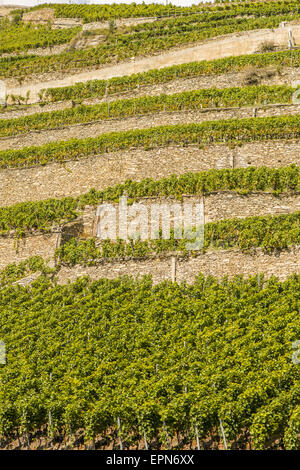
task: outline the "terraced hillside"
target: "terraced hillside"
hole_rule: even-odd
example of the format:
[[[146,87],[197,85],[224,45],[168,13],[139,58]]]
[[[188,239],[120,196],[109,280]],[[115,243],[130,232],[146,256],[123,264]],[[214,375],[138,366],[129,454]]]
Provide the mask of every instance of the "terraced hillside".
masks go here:
[[[6,359],[0,358],[0,446],[4,449],[134,449],[300,449],[300,388],[296,341],[300,339],[299,302],[300,258],[300,103],[300,22],[299,1],[249,1],[178,8],[161,5],[50,5],[9,12],[1,21],[0,48],[0,78],[6,86],[5,102],[0,109],[0,341],[5,345]],[[201,208],[201,227],[190,227],[197,208]],[[121,206],[125,199],[129,209],[125,219],[121,219]],[[119,216],[104,223],[105,213],[99,207]],[[153,230],[153,208],[161,213]],[[100,237],[101,229],[109,234],[106,240]]]

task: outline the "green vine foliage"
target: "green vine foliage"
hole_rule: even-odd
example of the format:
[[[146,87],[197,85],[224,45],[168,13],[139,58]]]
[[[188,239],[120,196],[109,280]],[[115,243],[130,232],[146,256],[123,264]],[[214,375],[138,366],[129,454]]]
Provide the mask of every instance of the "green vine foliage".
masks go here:
[[[132,3],[130,4],[117,4],[111,5],[107,4],[101,5],[67,4],[48,4],[47,7],[55,9],[55,16],[59,18],[82,18],[84,23],[109,20],[113,18],[129,18],[150,17],[164,15],[168,15],[171,9],[171,14],[174,10],[174,5],[150,4],[138,4]],[[199,10],[195,8],[188,8],[176,7],[176,13],[187,13]],[[45,7],[40,5],[32,8],[28,11],[33,11]]]
[[[44,260],[41,256],[32,256],[26,260],[19,263],[11,263],[6,266],[4,270],[0,271],[0,287],[19,280],[33,273],[40,272],[46,274],[50,274],[51,270],[46,264]]]
[[[28,230],[33,231],[38,230],[43,232],[48,231],[56,224],[61,224],[66,221],[71,220],[77,217],[78,213],[76,210],[78,204],[75,198],[67,197],[60,200],[58,199],[49,199],[44,201],[19,203],[14,205],[0,208],[0,233],[3,235],[9,232],[13,232],[20,237],[25,234]]]
[[[299,306],[300,278],[295,275],[280,283],[275,277],[267,281],[261,276],[254,276],[246,280],[241,277],[219,280],[199,275],[191,285],[164,282],[155,286],[148,277],[138,280],[127,278],[111,280],[103,279],[91,282],[85,277],[67,285],[54,285],[44,275],[32,283],[31,287],[8,286],[0,290],[0,338],[6,344],[7,363],[0,366],[0,433],[3,445],[26,436],[29,444],[38,434],[47,438],[50,447],[61,441],[63,448],[74,446],[75,437],[84,436],[85,443],[101,446],[101,438],[112,444],[120,437],[126,449],[134,445],[145,446],[145,439],[150,447],[166,448],[166,441],[178,434],[180,447],[189,443],[195,448],[195,426],[198,432],[201,448],[216,448],[222,440],[219,422],[221,418],[229,448],[299,449],[299,367],[292,362],[292,342],[299,338]],[[116,429],[118,418],[122,429]]]
[[[139,182],[128,180],[124,183],[109,187],[101,191],[91,190],[87,193],[75,198],[67,197],[60,199],[49,199],[41,201],[26,202],[0,208],[0,234],[3,235],[9,232],[15,232],[20,236],[29,231],[48,231],[54,226],[60,225],[69,220],[74,220],[85,206],[90,205],[96,206],[104,201],[118,202],[120,196],[127,194],[129,204],[143,197],[152,196],[173,196],[180,199],[183,194],[196,195],[205,194],[216,191],[235,191],[242,194],[259,191],[271,192],[278,194],[285,192],[296,192],[300,190],[300,179],[299,166],[288,166],[277,169],[262,167],[257,168],[212,170],[198,173],[188,173],[178,176],[174,175],[158,180],[148,178]]]
[[[94,138],[76,139],[55,142],[36,147],[25,147],[15,150],[6,150],[0,151],[0,168],[12,168],[44,164],[54,161],[61,162],[92,156],[98,156],[104,153],[135,148],[143,148],[147,150],[153,147],[162,147],[172,145],[202,144],[216,142],[247,142],[263,140],[298,138],[300,134],[300,115],[291,116],[287,116],[220,120],[203,122],[199,124],[195,123],[183,125],[172,125],[103,134]]]
[[[272,10],[269,6],[267,14],[263,15],[262,7],[258,4],[251,13],[248,5],[244,13],[240,12],[222,11],[176,18],[176,17],[129,27],[124,31],[115,33],[103,43],[94,48],[64,52],[60,54],[44,56],[13,57],[8,60],[0,60],[0,77],[14,77],[51,72],[70,72],[87,68],[87,64],[91,67],[99,67],[107,63],[122,61],[134,56],[152,55],[157,52],[167,50],[175,46],[195,43],[206,39],[236,32],[278,27],[282,21],[292,21],[300,17],[300,15],[296,10],[296,3],[288,4],[282,1],[281,8]]]
[[[6,20],[2,20],[0,23],[0,53],[9,53],[24,52],[29,49],[33,49],[41,47],[47,47],[67,43],[78,33],[80,29],[79,27],[59,29],[53,29],[49,26],[27,24],[23,23],[13,24]]]
[[[164,94],[157,96],[146,96],[139,98],[113,101],[112,103],[103,103],[91,106],[78,106],[74,108],[56,111],[33,114],[18,118],[0,120],[0,138],[29,132],[33,130],[43,130],[54,129],[74,124],[86,123],[101,120],[118,119],[160,112],[192,111],[204,108],[227,107],[243,107],[241,106],[291,103],[295,88],[283,85],[279,86],[261,86],[236,87],[221,89],[205,89],[168,95]]]
[[[41,98],[45,101],[53,102],[67,100],[79,100],[91,98],[98,98],[102,97],[106,94],[111,95],[135,90],[137,87],[165,83],[181,78],[184,79],[206,75],[216,75],[241,71],[253,67],[258,69],[268,67],[282,67],[291,65],[291,56],[290,51],[282,51],[278,52],[270,52],[262,54],[254,54],[234,56],[208,61],[193,62],[159,69],[155,69],[145,72],[133,74],[128,76],[116,77],[106,80],[92,80],[85,82],[79,82],[71,86],[44,89]],[[294,50],[293,67],[299,67],[300,63],[300,51]]]
[[[275,14],[296,12],[298,4],[296,1],[273,1],[271,7],[268,2],[253,2],[252,5],[249,1],[237,0],[242,2],[238,5],[233,5],[229,2],[217,2],[219,5],[208,4],[193,5],[190,7],[181,7],[170,4],[166,5],[151,3],[153,4],[124,4],[104,5],[50,4],[46,6],[55,9],[55,16],[61,18],[82,18],[84,23],[108,20],[112,18],[124,18],[166,16],[187,16],[201,13],[206,20],[208,14],[213,14],[220,13],[224,16],[226,15],[235,17],[243,15],[264,16],[271,16]],[[30,9],[30,11],[42,8],[42,6],[37,6]],[[225,3],[227,5],[220,5],[221,3]]]
[[[206,224],[204,228],[204,244],[201,251],[214,248],[221,249],[237,248],[243,251],[253,248],[262,248],[266,251],[282,250],[294,245],[300,245],[300,211],[292,214],[276,216],[257,217],[248,217],[244,219],[230,219]],[[120,239],[116,241],[106,240],[97,243],[95,239],[83,240],[72,239],[61,246],[56,252],[56,257],[62,264],[71,265],[79,264],[88,265],[97,264],[101,258],[147,257],[175,251],[187,253],[186,246],[188,239],[176,239],[172,231],[170,239],[158,239],[142,241],[138,239],[125,241]],[[196,240],[199,235],[194,231]]]

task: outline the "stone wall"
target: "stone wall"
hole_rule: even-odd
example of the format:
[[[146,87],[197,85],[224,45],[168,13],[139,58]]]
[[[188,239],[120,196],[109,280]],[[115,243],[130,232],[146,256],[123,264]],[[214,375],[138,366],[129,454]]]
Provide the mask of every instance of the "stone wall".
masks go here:
[[[144,23],[151,23],[157,21],[157,17],[141,17],[137,18],[125,18],[115,19],[114,21],[117,28],[135,26]],[[101,21],[98,22],[86,23],[82,25],[83,32],[84,31],[90,31],[105,28],[109,28],[109,21],[105,21],[99,22]]]
[[[0,269],[3,269],[8,263],[19,263],[27,259],[32,256],[38,255],[42,256],[45,260],[49,260],[51,266],[53,263],[53,256],[56,246],[58,235],[57,233],[52,233],[50,234],[40,234],[28,236],[25,238],[18,240],[11,237],[0,237]]]
[[[6,103],[6,86],[4,81],[0,80],[0,105],[5,105]]]
[[[5,169],[0,172],[0,206],[4,206],[32,200],[41,200],[52,197],[59,198],[66,196],[78,196],[88,191],[93,187],[98,190],[123,182],[127,179],[138,180],[149,177],[155,179],[159,179],[174,174],[178,175],[188,172],[196,172],[216,168],[233,168],[256,166],[279,167],[299,163],[300,141],[296,140],[281,141],[251,142],[238,146],[233,149],[224,144],[216,144],[206,145],[203,149],[197,146],[156,148],[148,151],[141,148],[106,154],[74,161],[69,161],[64,164],[56,163],[24,169]]]
[[[178,257],[176,263],[176,281],[180,283],[184,281],[190,283],[194,281],[195,276],[201,272],[206,276],[211,275],[220,278],[227,275],[231,278],[236,275],[242,274],[246,277],[258,273],[263,273],[266,279],[273,275],[278,276],[281,281],[294,273],[300,273],[300,247],[294,247],[289,250],[285,250],[278,253],[267,254],[261,250],[256,250],[249,253],[243,253],[237,250],[225,250],[211,251],[195,257],[187,258],[182,258]],[[138,261],[134,260],[127,260],[111,262],[104,261],[96,266],[85,267],[81,266],[76,266],[71,268],[63,267],[58,274],[58,282],[62,284],[75,281],[77,277],[88,275],[93,280],[101,278],[107,278],[112,279],[117,277],[126,275],[136,277],[140,277],[144,275],[152,275],[154,283],[172,279],[172,258],[170,257],[158,258]]]
[[[248,195],[241,195],[231,192],[222,192],[209,194],[202,198],[195,196],[184,196],[181,202],[172,197],[166,198],[160,198],[154,197],[142,198],[138,201],[147,207],[149,220],[149,234],[150,232],[150,204],[171,204],[175,202],[182,205],[186,203],[198,204],[203,199],[204,207],[205,223],[213,222],[218,220],[230,218],[242,218],[250,216],[285,214],[294,212],[300,209],[300,197],[299,193],[276,196],[266,193],[252,193]],[[68,224],[63,227],[62,233],[38,234],[30,235],[19,240],[8,236],[4,237],[0,237],[0,269],[13,262],[19,263],[34,255],[39,255],[53,264],[53,260],[56,247],[67,240],[72,237],[88,238],[96,235],[96,230],[97,220],[95,207],[88,206],[83,213],[82,217],[73,222]],[[174,215],[171,210],[171,228],[178,225],[176,218],[174,224]],[[182,224],[182,218],[178,221]]]
[[[27,146],[39,146],[52,142],[62,140],[92,138],[103,133],[126,131],[137,129],[142,129],[164,125],[176,125],[194,123],[200,123],[215,120],[240,119],[254,117],[266,117],[286,115],[298,115],[300,112],[300,105],[278,105],[273,105],[253,107],[212,108],[174,112],[160,112],[138,116],[129,117],[124,119],[110,119],[81,124],[73,125],[51,130],[33,131],[22,135],[4,138],[0,138],[0,150],[23,148]]]
[[[300,210],[300,194],[296,194],[292,195],[288,194],[283,194],[279,196],[275,196],[272,194],[258,194],[252,193],[248,195],[241,195],[229,192],[210,194],[204,197],[205,217],[205,223],[214,222],[221,219],[242,218],[253,216],[260,216],[285,214],[295,212]]]
[[[46,25],[50,22],[52,28],[68,28],[76,26],[80,26],[82,24],[82,20],[79,18],[55,18],[55,10],[52,8],[41,8],[43,9],[35,10],[23,13],[22,17],[22,21],[26,23],[30,23],[37,24]]]
[[[243,218],[253,216],[275,215],[292,213],[300,210],[300,193],[290,194],[284,194],[277,196],[270,193],[253,193],[246,195],[242,195],[232,192],[223,191],[206,195],[202,197],[198,196],[183,196],[182,201],[178,200],[173,197],[167,197],[163,198],[155,197],[139,198],[138,203],[146,207],[148,219],[148,234],[150,234],[151,208],[151,204],[165,204],[169,206],[170,210],[170,215],[171,229],[182,225],[182,214],[184,214],[184,205],[187,203],[194,206],[203,202],[204,206],[204,223],[214,222],[223,219]],[[80,237],[92,237],[96,236],[96,228],[98,220],[95,207],[89,206],[85,208],[82,220],[81,232]],[[172,205],[175,203],[180,206],[182,212],[177,214],[172,212]],[[135,219],[138,215],[133,217],[128,216],[128,223]],[[116,217],[116,227],[118,235],[118,217]],[[112,204],[116,209],[119,204]]]
[[[138,57],[134,60],[115,64],[108,64],[99,69],[87,70],[83,72],[65,73],[56,73],[41,75],[35,77],[31,76],[26,77],[26,81],[20,88],[16,79],[12,77],[7,80],[8,94],[21,94],[25,96],[28,90],[31,92],[30,99],[31,103],[37,101],[40,90],[45,88],[67,86],[80,82],[96,79],[107,79],[112,77],[128,75],[153,69],[159,69],[165,67],[196,61],[217,59],[222,57],[235,56],[246,54],[252,54],[258,51],[263,43],[267,41],[271,41],[277,46],[282,46],[287,47],[288,35],[289,30],[291,28],[296,46],[300,43],[300,24],[287,25],[286,26],[274,29],[256,30],[236,33],[209,39],[199,44],[188,45],[169,50],[152,56],[142,57]]]
[[[134,90],[117,93],[113,93],[103,97],[83,100],[83,104],[91,105],[109,101],[110,102],[116,100],[142,97],[146,95],[151,96],[176,93],[206,88],[226,88],[236,86],[244,86],[248,84],[247,77],[253,79],[253,72],[257,81],[253,84],[270,85],[282,85],[284,84],[291,85],[291,82],[300,79],[300,73],[297,68],[287,67],[268,67],[265,69],[259,69],[255,67],[248,67],[244,71],[232,73],[227,73],[216,75],[205,75],[188,78],[181,78],[178,74],[178,78],[169,82],[157,84],[145,85],[141,83]],[[64,109],[72,106],[71,100],[54,103],[49,103],[42,106],[38,104],[33,104],[25,108],[21,106],[13,109],[4,109],[1,114],[1,119],[10,118],[14,118],[41,112],[45,112]]]

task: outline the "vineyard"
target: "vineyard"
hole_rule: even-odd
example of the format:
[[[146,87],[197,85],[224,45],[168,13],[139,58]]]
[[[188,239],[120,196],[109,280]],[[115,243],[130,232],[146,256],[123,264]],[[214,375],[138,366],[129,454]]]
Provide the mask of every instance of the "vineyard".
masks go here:
[[[0,232],[2,236],[11,232],[16,232],[19,237],[30,231],[40,231],[47,232],[54,226],[60,225],[77,218],[86,206],[96,206],[103,202],[117,202],[122,195],[126,193],[128,197],[128,202],[132,203],[143,197],[156,196],[162,197],[169,196],[174,196],[179,200],[183,194],[194,195],[202,195],[218,191],[231,191],[246,195],[256,191],[271,192],[276,195],[288,192],[300,192],[300,180],[299,167],[292,166],[285,168],[275,169],[263,168],[254,168],[227,170],[210,170],[206,172],[184,174],[178,177],[174,175],[160,180],[147,179],[137,182],[129,180],[122,184],[107,188],[103,191],[97,191],[93,189],[77,198],[68,197],[61,199],[52,199],[41,201],[21,203],[0,208]]]
[[[144,115],[152,113],[197,110],[205,108],[254,106],[272,104],[292,104],[292,96],[296,89],[290,86],[250,86],[248,87],[236,87],[225,89],[207,89],[170,95],[163,95],[151,97],[147,96],[135,99],[114,101],[108,104],[100,104],[92,106],[77,106],[76,108],[59,111],[39,113],[17,119],[6,119],[0,120],[0,137],[4,137],[21,134],[35,130],[55,129],[72,124],[87,123],[100,120],[118,119]]]
[[[72,28],[60,30],[58,29],[51,29],[50,27],[42,26],[34,27],[29,24],[21,24],[11,25],[11,23],[2,19],[0,22],[0,53],[22,52],[31,49],[47,47],[53,46],[59,44],[63,44],[67,43],[76,35],[80,28]]]
[[[29,449],[31,441],[44,439],[46,449],[61,441],[63,448],[79,447],[102,448],[111,444],[118,446],[120,438],[125,449],[132,446],[162,448],[180,448],[195,442],[197,432],[202,449],[216,447],[222,438],[219,423],[221,418],[230,448],[277,448],[297,449],[299,445],[299,370],[291,361],[291,344],[299,335],[299,276],[294,276],[282,283],[273,278],[267,282],[254,277],[246,281],[239,278],[232,281],[204,278],[200,275],[192,286],[165,284],[153,287],[150,279],[135,281],[129,279],[99,280],[90,284],[84,278],[67,286],[54,286],[44,275],[33,283],[30,289],[6,285],[0,292],[0,329],[8,351],[7,366],[1,366],[0,430],[3,447],[11,438]],[[43,429],[39,437],[35,436],[36,429]]]
[[[0,100],[0,184],[2,189],[0,216],[0,450],[249,450],[300,450],[300,376],[298,343],[300,339],[300,199],[299,28],[300,20],[299,1],[236,0],[202,3],[188,7],[158,4],[49,4],[13,9],[0,19],[0,78],[8,90]],[[120,197],[125,197],[129,213],[121,214]],[[154,233],[152,214],[153,206],[158,212]],[[244,43],[242,48],[234,51],[235,39]],[[104,224],[110,237],[99,236]],[[116,218],[105,222],[110,209]]]
[[[86,68],[87,64],[96,68],[108,63],[123,61],[133,56],[139,56],[150,55],[182,45],[196,43],[207,39],[240,31],[247,31],[259,29],[276,28],[283,22],[293,21],[300,18],[297,8],[297,2],[279,2],[273,7],[261,3],[235,7],[232,11],[210,12],[182,17],[175,17],[128,27],[121,31],[108,35],[106,41],[94,47],[81,50],[72,50],[59,54],[43,56],[12,57],[8,60],[0,59],[0,77],[23,77],[34,74],[63,71],[68,72]]]
[[[204,17],[209,14],[214,13],[222,13],[223,17],[227,14],[228,16],[253,15],[261,15],[266,16],[287,13],[297,12],[299,5],[297,1],[275,1],[270,4],[266,3],[255,3],[255,0],[251,0],[251,2],[246,2],[242,0],[237,0],[243,3],[239,5],[230,5],[229,1],[226,5],[213,5],[207,4],[189,7],[180,7],[170,4],[166,6],[158,4],[142,5],[135,4],[99,5],[70,5],[50,4],[46,6],[55,9],[55,16],[61,18],[82,18],[85,23],[108,20],[112,18],[156,17],[171,16],[187,16],[201,13]],[[41,9],[45,5],[40,5],[28,10],[31,11]]]
[[[270,52],[263,54],[252,54],[234,57],[225,58],[209,61],[204,61],[178,65],[122,77],[117,77],[106,80],[94,80],[83,83],[77,83],[72,86],[52,88],[45,89],[41,94],[41,99],[47,102],[53,102],[67,100],[80,100],[90,98],[100,98],[106,95],[112,95],[125,92],[132,91],[140,87],[163,83],[167,83],[173,80],[193,78],[201,76],[218,75],[224,73],[237,72],[249,69],[251,67],[263,68],[270,66],[279,68],[291,65],[291,56],[290,52],[284,51],[279,52]],[[300,51],[294,50],[293,63],[295,67],[299,67],[300,63]]]
[[[147,129],[101,134],[99,137],[56,142],[37,147],[26,147],[19,150],[8,150],[0,151],[0,168],[15,168],[24,166],[43,165],[54,161],[61,162],[112,152],[133,148],[143,148],[147,149],[172,145],[181,145],[186,146],[192,144],[200,145],[210,142],[229,142],[237,144],[242,141],[247,142],[262,140],[300,138],[300,115],[275,117],[238,119],[210,121],[199,124],[193,124],[155,127]]]

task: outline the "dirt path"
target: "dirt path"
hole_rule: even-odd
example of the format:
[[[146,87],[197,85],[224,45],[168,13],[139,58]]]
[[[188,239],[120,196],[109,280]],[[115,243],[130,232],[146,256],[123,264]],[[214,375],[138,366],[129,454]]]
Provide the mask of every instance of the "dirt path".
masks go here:
[[[27,91],[30,91],[30,98],[31,102],[36,102],[41,89],[52,87],[70,86],[78,82],[83,82],[94,79],[106,79],[118,76],[122,76],[154,69],[196,61],[216,59],[224,57],[255,53],[260,47],[263,42],[268,41],[272,42],[277,45],[287,45],[288,39],[289,29],[291,29],[296,44],[300,44],[300,24],[282,27],[272,30],[258,30],[239,33],[232,35],[215,38],[204,43],[169,51],[149,57],[144,57],[118,64],[105,66],[100,69],[88,71],[66,76],[60,80],[50,79],[42,82],[29,84],[18,86],[8,86],[7,90],[7,94],[26,95]]]
[[[142,129],[164,125],[170,125],[194,123],[199,123],[214,120],[231,119],[235,118],[240,119],[253,117],[254,107],[245,107],[243,108],[215,108],[200,110],[192,110],[168,113],[164,112],[120,119],[114,119],[101,121],[97,121],[93,123],[79,124],[58,129],[38,131],[34,131],[21,135],[0,139],[0,150],[13,149],[19,149],[28,146],[40,146],[54,141],[74,139],[83,139],[89,137],[94,137],[103,133],[123,131],[134,129]],[[275,116],[284,115],[294,115],[300,113],[300,105],[274,105],[267,107],[263,106],[255,108],[257,117]]]

